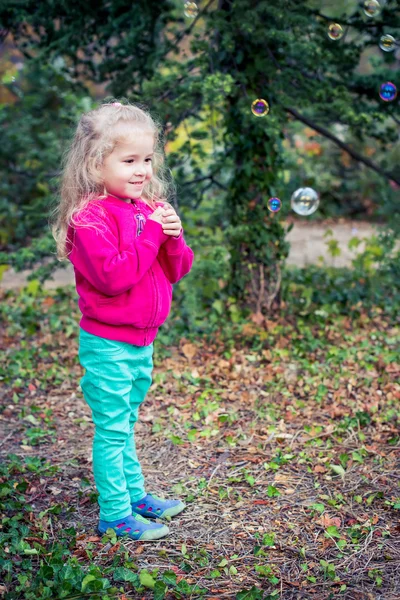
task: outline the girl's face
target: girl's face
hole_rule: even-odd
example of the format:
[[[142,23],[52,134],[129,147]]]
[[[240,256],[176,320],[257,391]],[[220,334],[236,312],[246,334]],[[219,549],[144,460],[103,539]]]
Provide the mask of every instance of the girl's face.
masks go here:
[[[148,130],[135,128],[132,132],[132,136],[122,138],[117,144],[113,151],[104,161],[100,171],[107,193],[125,201],[140,198],[145,184],[149,182],[153,174],[152,161],[154,142],[154,135]]]

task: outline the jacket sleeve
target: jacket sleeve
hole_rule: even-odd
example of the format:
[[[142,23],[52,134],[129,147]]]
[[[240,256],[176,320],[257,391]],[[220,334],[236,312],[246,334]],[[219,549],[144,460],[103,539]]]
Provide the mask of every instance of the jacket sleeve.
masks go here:
[[[95,225],[98,229],[91,227],[74,227],[73,246],[69,259],[77,270],[97,289],[106,295],[113,296],[123,293],[138,283],[156,259],[160,248],[166,237],[160,224],[153,220],[147,220],[141,235],[119,249],[119,241],[110,224],[106,219],[96,219]]]
[[[172,284],[176,283],[191,271],[194,258],[194,254],[191,248],[186,243],[183,236],[183,229],[181,229],[180,235],[177,237],[168,236],[168,240],[161,246],[158,256],[159,262],[167,278]]]

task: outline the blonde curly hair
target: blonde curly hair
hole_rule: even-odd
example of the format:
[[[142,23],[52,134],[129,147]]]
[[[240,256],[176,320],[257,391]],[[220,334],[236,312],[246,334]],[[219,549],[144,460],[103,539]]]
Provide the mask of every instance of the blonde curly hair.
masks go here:
[[[113,151],[121,138],[121,129],[118,125],[139,127],[152,132],[154,136],[153,176],[143,189],[142,198],[155,210],[157,201],[166,200],[176,192],[170,172],[164,164],[164,157],[162,127],[145,109],[135,104],[121,103],[117,100],[97,107],[81,116],[72,140],[62,157],[62,166],[56,204],[49,217],[49,224],[57,249],[56,255],[59,262],[66,260],[71,250],[67,250],[68,225],[79,226],[78,214],[85,210],[89,203],[96,203],[104,216],[100,201],[107,196],[103,183],[96,175],[103,162]],[[96,227],[96,223],[86,223],[86,227]]]

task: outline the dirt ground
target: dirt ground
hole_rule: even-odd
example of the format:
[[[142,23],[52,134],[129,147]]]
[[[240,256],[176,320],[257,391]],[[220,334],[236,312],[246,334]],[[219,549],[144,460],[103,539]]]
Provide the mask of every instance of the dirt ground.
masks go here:
[[[348,249],[348,242],[353,236],[361,239],[368,238],[377,232],[377,227],[367,222],[345,221],[340,220],[335,222],[329,221],[322,223],[295,222],[294,227],[287,237],[291,245],[291,248],[287,264],[302,267],[308,264],[319,262],[319,257],[323,257],[326,264],[338,267],[351,266],[351,261],[357,253]],[[54,279],[45,283],[44,288],[50,289],[65,285],[74,285],[74,274],[72,265],[68,264],[67,268],[57,269],[53,275]],[[31,271],[28,270],[16,273],[13,268],[4,273],[0,286],[5,289],[19,288],[25,285],[27,277]],[[327,245],[328,239],[336,239],[341,251],[340,256],[334,257],[330,256]],[[334,236],[323,237],[330,228]],[[360,252],[365,248],[362,242],[356,252]]]
[[[174,573],[180,584],[204,588],[206,596],[170,593],[165,597],[222,600],[268,597],[285,600],[400,600],[400,521],[396,504],[399,492],[399,433],[396,407],[400,398],[400,363],[394,362],[399,331],[379,312],[372,318],[343,318],[321,325],[289,325],[285,318],[268,324],[269,337],[260,350],[252,350],[249,342],[264,333],[251,322],[237,331],[229,358],[226,338],[217,334],[207,343],[198,338],[195,344],[184,338],[165,353],[157,341],[152,386],[135,427],[136,444],[148,491],[164,497],[184,499],[188,508],[169,523],[170,535],[151,543],[128,540],[116,544],[103,542],[96,532],[99,513],[92,471],[92,443],[94,426],[80,387],[82,369],[77,360],[77,339],[59,322],[56,326],[56,308],[34,333],[20,326],[19,298],[8,297],[7,302],[8,327],[3,331],[10,347],[3,371],[10,370],[12,380],[5,376],[3,409],[0,419],[0,464],[11,453],[25,460],[40,457],[59,469],[46,475],[24,472],[18,481],[30,483],[25,492],[23,519],[30,531],[25,538],[41,545],[48,556],[65,531],[76,531],[67,548],[82,569],[92,564],[102,571],[123,563],[126,572]],[[122,598],[148,600],[156,598],[151,589],[138,594],[126,578]],[[70,302],[62,305],[62,313],[77,321],[77,304],[72,296]],[[48,377],[52,361],[58,362]],[[121,563],[113,562],[118,551]]]

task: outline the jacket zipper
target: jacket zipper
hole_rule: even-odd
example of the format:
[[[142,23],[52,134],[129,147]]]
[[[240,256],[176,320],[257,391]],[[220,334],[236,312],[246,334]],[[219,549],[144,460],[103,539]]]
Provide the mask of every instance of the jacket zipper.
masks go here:
[[[154,273],[152,269],[150,269],[151,274],[153,282],[153,285],[156,292],[155,312],[154,315],[155,315],[152,321],[151,326],[152,327],[154,327],[155,320],[157,319],[159,307],[158,298],[158,289],[155,278]]]

